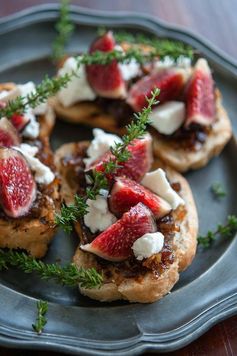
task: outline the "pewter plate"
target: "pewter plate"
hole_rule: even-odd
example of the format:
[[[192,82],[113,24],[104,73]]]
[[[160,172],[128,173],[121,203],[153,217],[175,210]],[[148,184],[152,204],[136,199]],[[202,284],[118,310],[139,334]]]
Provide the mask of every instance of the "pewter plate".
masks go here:
[[[23,348],[56,350],[68,353],[91,355],[133,355],[148,351],[160,351],[166,352],[180,348],[196,339],[216,323],[236,313],[237,305],[236,255],[237,238],[230,240],[218,240],[212,248],[205,251],[199,250],[192,266],[182,274],[180,280],[170,294],[160,301],[150,305],[130,304],[123,302],[104,304],[93,301],[80,295],[76,289],[65,288],[51,283],[42,281],[35,275],[27,275],[12,269],[0,273],[0,345]],[[216,81],[223,94],[223,99],[236,132],[237,126],[235,116],[237,109],[236,95],[237,85],[237,63],[202,39],[177,27],[169,27],[151,17],[128,13],[117,14],[86,10],[76,7],[71,7],[72,18],[76,25],[76,31],[70,44],[69,51],[75,52],[86,50],[96,34],[97,27],[103,25],[112,28],[128,29],[134,32],[152,33],[162,37],[176,38],[190,44],[196,48],[208,58],[214,71]],[[0,82],[6,81],[25,82],[29,80],[40,81],[46,73],[50,75],[54,74],[54,68],[48,59],[55,34],[53,27],[59,8],[51,5],[32,8],[0,21]],[[236,198],[237,194],[236,182],[237,178],[236,141],[233,137],[222,154],[210,162],[208,166],[198,171],[188,173],[186,176],[191,185],[197,204],[200,221],[200,232],[204,233],[209,229],[214,229],[218,223],[224,223],[228,214],[237,214]],[[67,236],[59,232],[51,246],[45,261],[52,262],[60,258],[63,263],[69,262],[78,243],[76,236]],[[55,149],[65,142],[91,138],[91,130],[85,127],[66,124],[58,121],[52,136],[52,145]],[[32,331],[31,324],[35,320],[36,302],[39,297],[49,301],[48,323],[43,334],[39,337]],[[215,201],[210,192],[210,186],[215,181],[221,182],[227,191],[227,197],[220,202]]]

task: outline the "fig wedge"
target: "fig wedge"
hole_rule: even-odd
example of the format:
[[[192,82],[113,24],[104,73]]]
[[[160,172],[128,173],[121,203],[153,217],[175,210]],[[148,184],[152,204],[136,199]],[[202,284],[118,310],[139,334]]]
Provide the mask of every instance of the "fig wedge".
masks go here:
[[[201,57],[196,63],[192,77],[189,82],[186,91],[186,100],[187,114],[186,118],[185,127],[188,127],[192,124],[197,124],[207,126],[211,124],[215,119],[215,101],[214,82],[212,76],[211,71],[206,60]]]
[[[165,69],[161,71],[151,73],[150,75],[145,76],[136,82],[130,89],[128,94],[127,103],[132,107],[135,112],[138,112],[148,105],[146,97],[150,98],[151,92],[154,88],[160,88],[160,93],[157,99],[160,103],[164,103],[164,102],[177,99],[181,93],[187,80],[187,72],[183,69],[179,69],[171,68],[169,69]]]
[[[90,252],[99,256],[107,260],[116,262],[125,260],[133,255],[132,246],[135,241],[140,237],[147,233],[151,233],[156,231],[157,229],[153,216],[152,212],[146,206],[141,203],[139,203],[123,215],[122,218],[112,225],[106,230],[99,235],[89,244],[81,245],[81,249],[85,251]]]
[[[118,63],[114,59],[111,63],[103,65],[99,64],[87,65],[86,69],[87,77],[89,83],[91,87],[99,96],[109,98],[126,98],[126,86]],[[110,52],[114,50],[116,45],[113,35],[111,30],[104,35],[96,40],[92,45],[89,52],[93,53],[97,51],[106,52]]]
[[[137,139],[132,142],[128,147],[128,151],[130,152],[131,156],[126,162],[120,163],[121,168],[117,170],[116,174],[107,177],[112,179],[115,176],[125,176],[132,179],[136,181],[140,181],[143,177],[150,169],[153,161],[152,148],[152,139],[150,134],[146,134],[142,139]],[[104,172],[104,163],[110,161],[114,157],[110,151],[109,151],[97,160],[93,162],[89,169],[94,169],[101,172]]]
[[[109,200],[110,211],[118,217],[122,217],[122,214],[130,210],[130,208],[134,206],[140,202],[147,206],[152,212],[155,218],[159,218],[164,216],[170,212],[171,208],[170,204],[160,197],[138,183],[128,178],[121,177],[117,178],[115,182],[110,193]]]
[[[29,211],[36,196],[36,184],[33,176],[27,162],[22,154],[15,150],[10,148],[0,147],[0,204],[2,208],[6,215],[10,217],[17,218],[26,215]]]

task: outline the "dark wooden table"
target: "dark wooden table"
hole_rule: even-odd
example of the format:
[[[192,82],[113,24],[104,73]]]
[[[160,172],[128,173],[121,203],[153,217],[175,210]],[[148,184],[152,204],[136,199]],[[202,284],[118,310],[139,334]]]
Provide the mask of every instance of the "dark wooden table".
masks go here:
[[[227,53],[231,55],[236,59],[237,55],[237,0],[137,0],[118,0],[114,1],[102,0],[75,0],[71,2],[84,7],[105,10],[127,10],[150,14],[168,22],[173,24],[177,24],[189,29],[205,37]],[[204,355],[213,356],[237,355],[237,315],[217,325],[196,341],[179,351],[172,353],[175,356],[200,356]],[[0,16],[6,16],[13,13],[33,5],[40,4],[57,2],[59,1],[35,0],[9,0],[5,1],[0,1]],[[56,353],[37,351],[39,352],[15,350],[0,348],[0,356],[30,355],[39,356],[52,356]]]

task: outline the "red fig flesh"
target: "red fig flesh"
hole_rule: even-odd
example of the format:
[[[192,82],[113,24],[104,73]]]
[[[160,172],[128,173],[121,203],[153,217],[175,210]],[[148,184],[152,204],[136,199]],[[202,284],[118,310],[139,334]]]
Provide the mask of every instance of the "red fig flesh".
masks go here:
[[[21,132],[30,121],[31,120],[24,115],[20,115],[16,113],[17,114],[12,115],[11,120],[11,121],[13,125],[17,130],[19,132]]]
[[[124,98],[126,95],[126,89],[125,82],[122,77],[122,74],[120,70],[119,65],[114,59],[111,63],[103,65],[99,64],[88,65],[86,68],[87,78],[92,88],[98,95],[102,97],[113,98]],[[115,41],[112,32],[107,32],[106,34],[96,40],[92,45],[89,52],[92,53],[97,51],[106,52],[112,52],[115,48]]]
[[[119,217],[124,213],[130,210],[130,208],[134,206],[140,202],[147,206],[152,212],[156,218],[163,217],[171,211],[171,207],[168,202],[163,199],[144,187],[138,183],[130,179],[121,177],[122,178],[117,178],[113,186],[110,194],[109,201],[110,211],[114,214]]]
[[[167,69],[145,76],[136,82],[131,88],[128,94],[127,103],[137,112],[142,110],[142,108],[146,107],[148,103],[147,102],[146,97],[151,98],[151,91],[155,88],[160,88],[160,93],[157,98],[161,104],[169,100],[175,100],[180,94],[183,88],[187,78],[187,76],[184,70],[171,68],[172,69]]]
[[[2,208],[7,216],[15,218],[23,216],[27,214],[36,196],[36,185],[28,164],[22,154],[17,151],[13,149],[1,147],[0,150],[0,203]]]
[[[10,121],[6,118],[4,117],[0,119],[0,146],[9,147],[14,146],[18,146],[20,143],[20,138],[17,131]]]
[[[112,261],[122,261],[130,257],[133,253],[131,248],[134,242],[140,237],[147,233],[155,232],[157,228],[152,215],[151,211],[146,206],[141,203],[139,203],[123,215],[122,218],[112,225],[106,230],[99,235],[89,244],[80,247],[84,250],[95,254],[107,260]]]
[[[145,173],[149,171],[151,167],[153,159],[152,156],[152,140],[151,135],[147,134],[141,139],[137,139],[132,142],[133,143],[128,146],[128,150],[132,156],[125,162],[119,164],[123,167],[117,170],[115,176],[125,176],[130,178],[136,181],[140,181],[143,177]],[[104,163],[110,161],[114,157],[111,152],[107,152],[95,162],[90,166],[90,169],[94,169],[101,172],[104,172]],[[113,178],[112,176],[107,178]]]
[[[214,121],[215,117],[215,104],[214,83],[210,69],[206,60],[201,58],[197,62],[195,66],[194,71],[187,88],[186,92],[187,114],[185,126],[187,127],[191,124],[210,125]]]

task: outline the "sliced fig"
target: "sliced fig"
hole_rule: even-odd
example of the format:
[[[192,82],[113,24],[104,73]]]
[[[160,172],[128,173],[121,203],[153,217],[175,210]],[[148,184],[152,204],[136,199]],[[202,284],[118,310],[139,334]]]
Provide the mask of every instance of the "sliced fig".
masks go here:
[[[206,60],[202,58],[197,61],[195,66],[193,74],[187,87],[186,93],[186,97],[187,115],[185,124],[186,128],[192,124],[209,125],[214,121],[215,117],[215,101],[214,82],[212,76],[211,71]]]
[[[152,139],[150,134],[146,134],[142,139],[137,139],[132,142],[133,143],[128,146],[128,150],[131,155],[129,159],[125,162],[120,164],[121,168],[118,169],[115,176],[125,176],[132,179],[136,181],[140,181],[143,177],[145,173],[149,171],[151,167],[153,159],[152,154]],[[94,169],[101,172],[104,172],[104,163],[114,159],[114,157],[110,151],[109,151],[93,163],[88,169]],[[106,176],[109,178],[114,178],[110,176]]]
[[[17,131],[10,121],[6,118],[4,117],[0,119],[0,146],[9,147],[14,146],[18,146],[20,143],[20,139],[19,135]]]
[[[139,203],[123,215],[122,218],[112,225],[106,230],[96,237],[90,244],[82,245],[81,248],[86,251],[93,253],[107,260],[112,261],[121,261],[126,259],[130,257],[133,253],[131,248],[134,242],[140,237],[147,233],[151,233],[156,231],[157,229],[151,210],[141,203]]]
[[[87,78],[92,88],[98,95],[102,97],[113,98],[126,98],[126,86],[118,63],[114,59],[111,63],[103,65],[99,64],[88,65],[86,68]],[[92,53],[98,51],[105,52],[109,52],[114,50],[116,45],[111,30],[104,35],[96,40],[92,45],[89,52]]]
[[[170,204],[160,197],[138,183],[128,178],[121,177],[117,178],[113,186],[109,197],[109,201],[110,211],[118,217],[122,216],[122,214],[130,210],[130,208],[134,206],[140,202],[147,206],[152,212],[157,219],[164,216],[170,212],[171,208]]]
[[[36,196],[36,185],[28,164],[23,155],[14,149],[1,147],[0,150],[0,203],[2,208],[6,215],[10,217],[17,218],[23,216],[27,214]]]
[[[150,75],[145,76],[139,80],[133,85],[129,91],[128,95],[127,102],[136,112],[140,111],[147,106],[147,102],[146,97],[151,98],[151,91],[155,88],[160,88],[160,93],[157,99],[158,99],[161,104],[169,100],[175,100],[180,95],[185,83],[187,79],[187,75],[186,71],[182,69],[171,68],[169,69],[165,69],[161,71],[151,73]]]
[[[19,132],[21,132],[26,126],[30,121],[30,118],[25,116],[26,115],[22,115],[15,113],[15,114],[11,116],[11,121],[13,125],[17,130]]]

